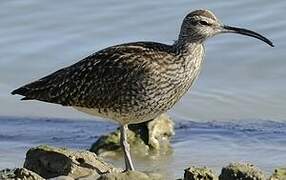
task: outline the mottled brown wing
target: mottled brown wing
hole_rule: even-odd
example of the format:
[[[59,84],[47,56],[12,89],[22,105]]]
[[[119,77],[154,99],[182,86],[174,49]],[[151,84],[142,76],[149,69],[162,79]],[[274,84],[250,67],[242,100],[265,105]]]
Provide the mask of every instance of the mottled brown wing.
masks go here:
[[[124,105],[124,101],[129,101],[125,98],[131,98],[130,93],[137,96],[144,95],[144,88],[141,82],[143,82],[150,69],[145,65],[156,60],[151,58],[154,51],[154,49],[150,49],[150,47],[159,47],[159,51],[161,48],[161,53],[167,53],[163,50],[169,48],[169,46],[155,43],[149,43],[150,46],[146,43],[133,43],[120,45],[107,48],[97,52],[73,65],[59,70],[47,76],[13,91],[12,94],[19,94],[25,96],[22,100],[30,100],[34,99],[47,102],[59,104],[66,106],[75,106],[93,108],[104,108],[120,106]]]

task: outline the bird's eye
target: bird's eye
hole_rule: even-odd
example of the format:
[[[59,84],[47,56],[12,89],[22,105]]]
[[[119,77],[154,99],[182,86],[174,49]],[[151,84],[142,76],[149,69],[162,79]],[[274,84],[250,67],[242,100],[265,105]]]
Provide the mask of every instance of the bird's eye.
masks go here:
[[[204,21],[199,21],[199,24],[203,25],[210,26],[210,24],[208,22]]]

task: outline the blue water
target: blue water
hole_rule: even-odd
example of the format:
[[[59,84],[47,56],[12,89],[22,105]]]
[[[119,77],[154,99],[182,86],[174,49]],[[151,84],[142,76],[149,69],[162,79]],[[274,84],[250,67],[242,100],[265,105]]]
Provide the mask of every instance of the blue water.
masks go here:
[[[172,140],[173,154],[164,156],[144,158],[140,157],[134,157],[136,166],[139,170],[160,172],[171,179],[179,178],[183,173],[183,169],[190,165],[205,166],[209,166],[219,173],[222,166],[225,166],[231,162],[248,162],[253,163],[269,174],[277,167],[285,167],[286,151],[286,123],[281,123],[273,121],[246,121],[224,122],[219,121],[201,122],[196,122],[178,118],[181,122],[176,124],[176,134]],[[112,131],[117,127],[112,123],[101,122],[90,120],[79,121],[77,120],[53,119],[13,118],[1,117],[0,148],[0,168],[13,167],[17,167],[22,165],[24,160],[26,150],[32,147],[42,144],[47,144],[55,146],[77,149],[89,149],[92,143],[101,135]],[[107,159],[118,167],[123,166],[122,158],[118,159]]]
[[[232,34],[226,35],[220,35],[206,42],[206,58],[202,72],[194,87],[172,111],[175,115],[183,116],[189,119],[206,120],[214,119],[227,121],[231,119],[269,119],[277,121],[285,121],[286,113],[286,85],[285,81],[286,71],[285,51],[286,47],[286,24],[285,17],[286,1],[278,0],[274,2],[267,0],[247,0],[233,1],[221,0],[217,1],[209,0],[202,1],[196,0],[149,0],[139,1],[125,0],[121,1],[111,0],[87,0],[83,1],[71,0],[52,1],[24,0],[0,0],[0,115],[11,116],[79,118],[90,118],[71,109],[49,104],[37,102],[31,102],[19,103],[19,97],[9,95],[11,90],[31,81],[37,79],[58,69],[76,62],[82,58],[96,51],[115,44],[133,41],[140,41],[144,40],[161,42],[169,44],[176,40],[183,17],[192,10],[202,8],[210,9],[226,24],[248,28],[259,32],[266,36],[274,42],[276,48],[270,48],[264,43],[255,39]]]
[[[113,130],[117,126],[108,123],[91,121],[91,117],[67,107],[34,101],[26,102],[19,102],[20,97],[10,95],[11,90],[63,67],[76,62],[80,59],[96,51],[115,44],[133,41],[140,41],[144,40],[171,43],[176,39],[182,19],[190,10],[206,8],[211,10],[226,24],[248,28],[259,32],[266,36],[273,41],[276,47],[272,48],[257,40],[232,34],[228,35],[221,35],[210,40],[206,44],[206,57],[203,70],[193,89],[169,113],[179,127],[183,124],[183,128],[177,128],[175,137],[173,141],[174,152],[172,156],[164,157],[158,161],[151,160],[137,160],[137,165],[142,169],[154,168],[172,177],[177,177],[183,173],[183,169],[190,164],[211,166],[217,170],[231,161],[246,160],[256,164],[269,173],[276,166],[286,166],[285,124],[286,120],[286,85],[285,81],[286,73],[285,51],[286,47],[286,24],[285,17],[286,1],[252,0],[229,1],[225,0],[214,1],[210,0],[201,1],[197,0],[146,0],[142,1],[122,0],[87,0],[83,1],[71,0],[52,1],[26,0],[0,0],[0,118],[0,168],[15,167],[22,164],[25,156],[25,151],[29,148],[39,144],[49,144],[78,149],[87,149],[98,136]],[[116,161],[112,161],[117,165],[122,165]]]

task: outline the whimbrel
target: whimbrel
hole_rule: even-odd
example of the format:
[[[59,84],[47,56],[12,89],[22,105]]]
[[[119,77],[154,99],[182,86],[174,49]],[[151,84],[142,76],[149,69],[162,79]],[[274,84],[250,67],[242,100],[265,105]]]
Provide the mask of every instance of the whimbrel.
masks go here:
[[[261,40],[273,47],[272,42],[263,36],[253,31],[235,27],[227,26],[221,23],[213,13],[207,10],[197,10],[190,13],[184,18],[178,38],[172,45],[168,45],[155,42],[136,42],[117,45],[98,51],[93,54],[70,66],[66,67],[38,80],[23,86],[13,91],[12,94],[17,94],[25,96],[21,100],[37,100],[51,103],[60,104],[64,106],[71,106],[80,111],[93,115],[111,119],[118,122],[120,125],[121,138],[120,142],[124,152],[125,164],[126,170],[135,170],[130,155],[130,150],[126,135],[128,124],[144,122],[152,119],[172,108],[187,91],[192,85],[194,81],[198,76],[202,65],[204,54],[204,49],[203,42],[213,36],[222,33],[236,33],[253,37]]]

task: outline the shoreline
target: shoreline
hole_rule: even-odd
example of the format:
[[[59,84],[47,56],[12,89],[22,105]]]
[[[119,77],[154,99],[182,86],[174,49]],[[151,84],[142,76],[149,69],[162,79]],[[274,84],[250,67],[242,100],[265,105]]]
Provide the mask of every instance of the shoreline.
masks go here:
[[[252,163],[261,168],[267,175],[271,174],[274,168],[285,166],[285,153],[281,152],[286,149],[286,145],[283,140],[286,136],[286,123],[271,121],[250,121],[244,120],[240,121],[222,122],[215,121],[205,122],[184,121],[180,119],[175,123],[175,130],[176,134],[171,140],[173,151],[172,156],[164,156],[160,159],[144,158],[135,158],[137,167],[149,169],[160,167],[157,172],[177,177],[182,174],[182,170],[191,164],[199,167],[205,165],[212,168],[218,173],[222,167],[231,162],[239,162],[240,160]],[[116,129],[116,124],[93,121],[83,121],[79,120],[71,121],[63,119],[47,119],[43,118],[39,121],[35,119],[12,118],[4,120],[0,118],[1,123],[0,142],[5,142],[9,145],[0,147],[0,151],[3,155],[1,161],[2,166],[0,169],[8,167],[15,168],[15,166],[20,167],[19,159],[24,160],[26,150],[41,144],[47,144],[58,147],[65,147],[73,149],[89,149],[92,143],[101,136]],[[118,166],[122,166],[122,159],[118,158],[107,160]],[[10,166],[5,165],[4,162],[8,162]]]

